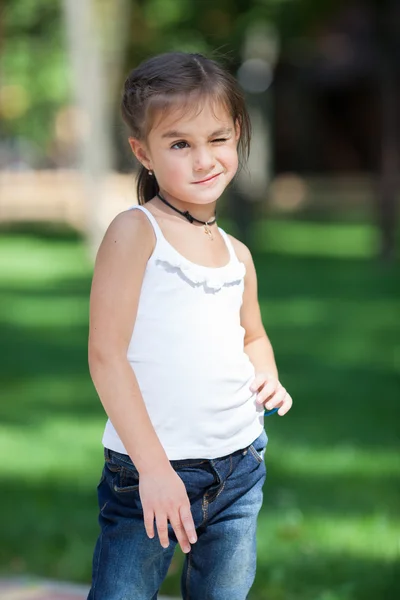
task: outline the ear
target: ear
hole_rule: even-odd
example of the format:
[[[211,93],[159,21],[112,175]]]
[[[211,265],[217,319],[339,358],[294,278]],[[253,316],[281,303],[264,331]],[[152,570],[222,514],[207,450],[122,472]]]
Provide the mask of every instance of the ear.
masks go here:
[[[146,146],[142,141],[132,137],[129,137],[128,140],[133,153],[141,164],[148,170],[152,170],[152,166],[150,158],[149,159],[148,152]]]
[[[241,131],[241,127],[240,123],[238,119],[236,119],[235,124],[235,139],[237,143],[240,137]]]

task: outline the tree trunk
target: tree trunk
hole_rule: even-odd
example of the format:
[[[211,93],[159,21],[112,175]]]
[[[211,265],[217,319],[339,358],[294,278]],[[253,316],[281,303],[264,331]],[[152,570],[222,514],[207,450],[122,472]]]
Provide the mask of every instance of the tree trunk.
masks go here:
[[[111,3],[97,2],[93,0],[64,0],[64,12],[74,94],[79,116],[80,134],[80,151],[76,161],[85,181],[87,203],[86,207],[87,227],[87,239],[90,255],[95,256],[104,232],[102,217],[107,199],[105,193],[106,188],[104,184],[113,167],[113,149],[112,128],[117,87],[121,68],[121,61],[126,40],[129,7],[128,0],[115,0]]]
[[[399,155],[398,135],[399,127],[397,116],[397,83],[396,54],[398,43],[398,32],[394,29],[397,22],[395,16],[396,4],[389,0],[382,9],[380,25],[381,65],[380,73],[381,91],[381,124],[382,128],[381,143],[381,156],[379,186],[377,205],[378,221],[381,233],[380,248],[380,257],[386,260],[392,260],[395,255],[395,240],[397,225],[397,206]]]

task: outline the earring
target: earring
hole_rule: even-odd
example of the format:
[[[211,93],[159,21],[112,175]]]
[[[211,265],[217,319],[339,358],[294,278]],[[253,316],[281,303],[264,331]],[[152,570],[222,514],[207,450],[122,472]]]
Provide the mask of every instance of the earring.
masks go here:
[[[149,176],[151,176],[152,178],[153,174],[153,171],[149,170],[148,172]]]

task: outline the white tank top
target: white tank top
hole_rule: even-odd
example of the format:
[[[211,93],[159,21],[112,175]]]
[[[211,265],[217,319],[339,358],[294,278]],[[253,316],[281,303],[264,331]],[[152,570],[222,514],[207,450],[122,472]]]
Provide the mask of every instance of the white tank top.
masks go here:
[[[219,229],[229,250],[230,258],[228,265],[218,268],[201,266],[186,259],[166,240],[154,216],[143,206],[134,206],[145,213],[154,229],[156,244],[145,271],[134,329],[127,353],[127,357],[137,379],[151,421],[169,460],[196,458],[211,459],[226,455],[251,444],[263,431],[263,407],[256,404],[255,395],[248,389],[254,377],[254,368],[244,350],[244,330],[240,323],[240,311],[243,296],[245,267],[238,259],[226,233]],[[102,440],[105,447],[127,455],[126,449],[109,419]]]

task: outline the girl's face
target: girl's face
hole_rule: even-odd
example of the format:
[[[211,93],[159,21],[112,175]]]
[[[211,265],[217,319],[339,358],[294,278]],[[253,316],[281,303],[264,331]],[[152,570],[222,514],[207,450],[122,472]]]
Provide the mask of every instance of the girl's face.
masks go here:
[[[185,115],[181,109],[168,111],[162,118],[156,119],[145,143],[130,139],[132,148],[138,158],[146,168],[153,171],[162,194],[169,199],[194,204],[207,204],[215,202],[235,175],[238,165],[237,145],[240,133],[239,128],[223,105],[213,104],[206,100],[200,112],[188,110]]]

